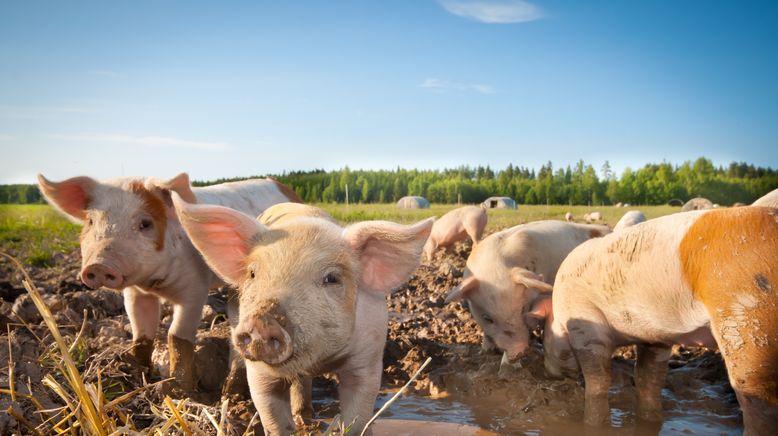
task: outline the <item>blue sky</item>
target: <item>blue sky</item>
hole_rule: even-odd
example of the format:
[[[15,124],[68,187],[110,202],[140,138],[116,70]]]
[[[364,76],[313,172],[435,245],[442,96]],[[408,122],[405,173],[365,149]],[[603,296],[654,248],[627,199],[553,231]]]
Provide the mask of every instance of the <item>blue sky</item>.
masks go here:
[[[169,1],[104,2],[100,1],[0,1],[0,183],[31,182],[38,171],[54,179],[84,174],[100,178],[122,175],[173,175],[186,169],[195,180],[320,168],[439,168],[470,164],[503,168],[509,163],[537,168],[547,160],[561,166],[582,159],[599,167],[607,158],[617,170],[665,160],[678,163],[704,155],[723,165],[734,160],[775,167],[778,162],[778,3],[725,1],[625,1],[410,0],[406,1],[219,2]]]

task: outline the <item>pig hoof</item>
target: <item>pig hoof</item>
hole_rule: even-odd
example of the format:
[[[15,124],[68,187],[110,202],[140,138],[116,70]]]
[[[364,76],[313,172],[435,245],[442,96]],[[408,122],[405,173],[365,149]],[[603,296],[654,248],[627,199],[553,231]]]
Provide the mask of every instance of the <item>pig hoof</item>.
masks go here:
[[[152,363],[151,359],[154,348],[154,339],[142,338],[133,342],[131,348],[122,354],[120,358],[124,361],[139,368],[151,369]]]
[[[168,349],[170,357],[170,375],[175,378],[176,384],[183,390],[189,392],[194,391],[196,386],[194,366],[194,344],[188,340],[177,337],[171,334],[168,338]]]

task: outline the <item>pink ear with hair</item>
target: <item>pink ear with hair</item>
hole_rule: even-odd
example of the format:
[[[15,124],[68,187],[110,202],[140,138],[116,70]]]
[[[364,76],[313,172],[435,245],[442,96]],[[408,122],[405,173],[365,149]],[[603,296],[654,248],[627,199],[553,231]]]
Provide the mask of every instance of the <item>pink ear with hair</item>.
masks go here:
[[[431,218],[412,225],[402,225],[385,221],[369,221],[351,225],[344,230],[343,235],[347,243],[358,256],[360,268],[360,282],[371,291],[378,293],[388,293],[400,286],[404,283],[420,263],[421,250],[430,232],[434,219]]]
[[[471,276],[466,278],[456,287],[450,290],[447,294],[445,300],[445,305],[451,302],[470,298],[473,292],[477,290],[479,286],[478,280],[473,276]]]
[[[179,219],[186,232],[193,244],[203,256],[207,264],[223,279],[230,284],[237,285],[246,277],[246,259],[252,250],[254,238],[266,228],[254,219],[238,211],[221,206],[209,205],[194,205],[185,203],[177,194],[173,194],[172,198]]]
[[[38,174],[38,185],[41,192],[48,202],[63,213],[72,220],[79,223],[86,219],[85,211],[89,203],[91,194],[93,190],[99,183],[94,179],[84,176],[75,177],[59,182],[53,182],[45,178],[42,174]]]
[[[553,287],[544,281],[543,276],[523,268],[515,267],[510,271],[511,278],[515,284],[524,286],[528,288],[533,288],[545,293],[550,293],[553,291]]]

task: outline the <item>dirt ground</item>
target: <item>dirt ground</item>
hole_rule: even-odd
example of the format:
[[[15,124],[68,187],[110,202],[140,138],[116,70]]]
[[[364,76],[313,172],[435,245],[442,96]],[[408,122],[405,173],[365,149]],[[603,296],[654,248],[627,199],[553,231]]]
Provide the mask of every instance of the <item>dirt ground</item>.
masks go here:
[[[740,413],[719,354],[705,349],[676,349],[663,395],[666,422],[657,425],[636,422],[632,370],[634,350],[625,347],[614,358],[614,383],[611,392],[612,426],[592,433],[581,424],[584,396],[581,380],[553,380],[544,375],[541,344],[535,339],[532,351],[520,361],[520,367],[500,366],[501,355],[495,352],[483,353],[480,348],[480,330],[463,304],[444,305],[444,294],[460,281],[470,245],[462,242],[449,253],[439,252],[431,263],[424,263],[405,286],[387,299],[390,312],[389,335],[385,349],[383,386],[388,393],[404,384],[428,356],[433,361],[414,384],[409,395],[386,415],[395,418],[415,418],[471,424],[499,433],[564,434],[576,431],[586,434],[636,434],[679,433],[739,434],[742,430]],[[77,279],[81,257],[78,252],[56,256],[53,267],[28,270],[58,321],[62,333],[74,338],[84,324],[84,343],[74,353],[85,380],[94,381],[101,376],[103,389],[109,399],[144,385],[144,377],[122,358],[131,341],[130,329],[120,293],[106,290],[89,290]],[[9,352],[14,365],[14,377],[17,391],[32,393],[45,408],[60,407],[61,401],[40,382],[54,367],[47,355],[52,340],[29,296],[21,285],[20,276],[7,261],[0,261],[0,366],[0,389],[9,387]],[[222,402],[220,392],[228,369],[229,329],[226,317],[226,289],[210,294],[198,335],[196,365],[199,377],[199,392],[190,397],[193,402],[218,411]],[[123,408],[139,429],[151,425],[159,418],[153,409],[163,402],[165,394],[181,395],[158,385],[124,403]],[[314,389],[316,418],[330,418],[337,414],[336,383],[329,377],[316,378]],[[232,397],[229,403],[227,424],[234,433],[244,431],[255,412],[250,400]],[[166,308],[156,343],[151,382],[167,376],[166,330],[172,317]],[[10,408],[35,425],[45,419],[29,400],[0,394],[0,411]],[[25,433],[25,427],[9,414],[0,414],[0,434]]]

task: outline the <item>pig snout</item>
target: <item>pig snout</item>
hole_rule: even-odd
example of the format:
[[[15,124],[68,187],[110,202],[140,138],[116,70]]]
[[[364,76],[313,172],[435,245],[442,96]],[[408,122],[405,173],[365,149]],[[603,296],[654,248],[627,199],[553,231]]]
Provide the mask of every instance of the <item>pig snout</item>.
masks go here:
[[[528,352],[529,348],[529,344],[525,343],[521,343],[517,344],[512,344],[511,346],[503,348],[504,354],[504,359],[507,359],[510,363],[514,363],[522,357]]]
[[[97,289],[103,286],[114,289],[119,289],[124,281],[124,277],[114,268],[108,265],[101,263],[93,263],[84,267],[81,272],[80,275],[82,282],[92,289]]]
[[[285,362],[292,354],[292,340],[289,334],[274,317],[266,315],[249,318],[241,322],[237,327],[234,334],[235,346],[244,358],[253,361],[262,361],[271,365],[275,365]]]

